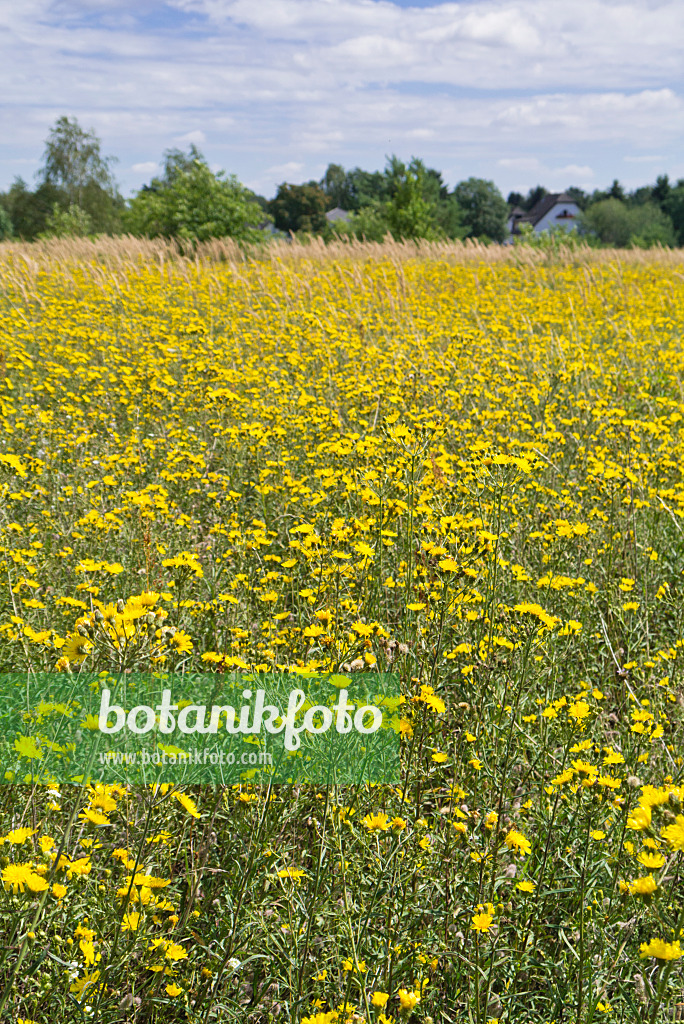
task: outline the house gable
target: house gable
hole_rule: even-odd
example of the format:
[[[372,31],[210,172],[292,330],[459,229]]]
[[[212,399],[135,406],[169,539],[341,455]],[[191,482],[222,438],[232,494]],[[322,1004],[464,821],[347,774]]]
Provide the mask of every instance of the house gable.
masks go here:
[[[557,226],[569,231],[574,226],[581,211],[575,201],[565,193],[551,193],[541,198],[527,214],[518,207],[514,209],[509,218],[509,231],[514,235],[519,233],[521,224],[526,223],[531,224],[536,234]]]

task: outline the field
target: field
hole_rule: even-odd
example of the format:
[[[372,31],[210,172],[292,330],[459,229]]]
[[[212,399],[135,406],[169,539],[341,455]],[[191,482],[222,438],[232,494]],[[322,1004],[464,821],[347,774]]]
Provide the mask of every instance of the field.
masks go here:
[[[684,602],[684,258],[680,252],[540,251],[451,245],[283,245],[246,255],[221,242],[182,256],[172,244],[112,241],[0,245],[0,520],[3,582],[0,609],[0,670],[86,672],[151,668],[207,671],[396,672],[401,681],[402,784],[338,789],[311,786],[155,788],[29,784],[35,750],[22,750],[27,776],[0,768],[0,1020],[10,1022],[193,1022],[528,1024],[670,1021],[684,1017]]]

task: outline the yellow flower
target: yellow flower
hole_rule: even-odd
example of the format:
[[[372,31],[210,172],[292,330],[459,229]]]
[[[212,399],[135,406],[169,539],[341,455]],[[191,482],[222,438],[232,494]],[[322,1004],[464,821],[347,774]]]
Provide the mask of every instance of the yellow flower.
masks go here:
[[[76,633],[68,637],[61,649],[62,657],[67,659],[69,663],[79,664],[84,661],[88,653],[93,650],[93,645],[90,640],[78,633]]]
[[[656,853],[650,853],[643,851],[638,854],[637,860],[641,865],[650,870],[656,870],[662,867],[665,863],[665,858],[662,854]]]
[[[108,818],[105,814],[91,808],[86,808],[79,814],[79,818],[85,821],[90,821],[92,824],[99,825],[111,824]]]
[[[22,827],[11,830],[4,838],[3,841],[15,845],[23,845],[27,839],[34,835],[38,830],[26,827]]]
[[[382,1008],[384,1008],[387,1003],[389,999],[389,995],[380,991],[373,991],[371,998],[371,1005]]]
[[[590,706],[586,701],[578,700],[573,703],[568,709],[568,715],[577,721],[582,721],[589,716],[591,710]]]
[[[677,960],[684,954],[679,941],[668,943],[663,940],[657,938],[653,938],[647,943],[642,943],[640,947],[640,955],[642,959],[649,956],[662,960],[667,961]]]
[[[417,992],[405,989],[406,988],[400,988],[397,993],[401,1008],[410,1010],[414,1008],[420,1000],[420,996]]]
[[[471,925],[472,930],[478,933],[484,933],[488,932],[492,925],[494,919],[493,914],[483,912],[479,912],[472,916]]]
[[[187,812],[190,815],[195,818],[200,818],[201,816],[194,801],[192,799],[188,794],[180,792],[175,792],[174,795],[176,799]]]
[[[19,892],[24,893],[26,884],[32,873],[31,865],[9,865],[2,870],[2,879],[5,889],[9,891],[11,889],[15,895]]]
[[[342,969],[346,972],[350,972],[354,970],[354,962],[352,958],[347,958],[342,961]],[[367,972],[367,966],[365,960],[358,960],[358,967],[359,971],[363,973]]]
[[[171,997],[175,997],[183,993],[183,989],[174,982],[171,982],[166,986],[165,990],[167,994]]]
[[[165,957],[175,962],[188,957],[189,954],[183,946],[177,943],[172,942],[167,945],[165,952]]]
[[[39,746],[33,737],[22,736],[14,741],[14,748],[20,757],[37,760],[44,758]]]
[[[189,653],[193,648],[193,644],[189,635],[181,630],[177,630],[169,640],[169,644],[175,649],[176,653],[180,654]]]
[[[432,710],[437,714],[441,714],[446,710],[446,706],[443,700],[436,695],[432,687],[425,684],[421,686],[421,691],[417,698],[418,700],[424,702]]]
[[[531,853],[531,843],[522,833],[512,828],[505,837],[505,844],[514,852],[521,856],[525,856]]]
[[[653,894],[657,888],[657,884],[653,876],[649,875],[636,879],[629,885],[629,891],[632,895],[649,896]]]
[[[278,877],[283,878],[287,878],[298,881],[307,874],[302,868],[287,867],[278,871]]]
[[[390,825],[388,816],[385,812],[368,813],[362,820],[369,831],[379,831],[389,829]]]
[[[684,851],[684,815],[677,815],[674,824],[665,827],[661,833],[673,850],[678,851]]]
[[[632,830],[641,831],[649,827],[651,823],[651,807],[636,806],[632,811],[628,817],[627,824],[627,828]]]

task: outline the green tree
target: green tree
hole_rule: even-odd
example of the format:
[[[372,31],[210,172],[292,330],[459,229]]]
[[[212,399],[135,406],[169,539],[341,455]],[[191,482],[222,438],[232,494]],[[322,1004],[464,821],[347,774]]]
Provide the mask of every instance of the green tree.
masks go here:
[[[450,201],[440,173],[427,168],[422,160],[413,157],[408,166],[394,155],[388,158],[381,186],[371,179],[376,187],[376,196],[358,208],[349,222],[334,226],[335,234],[350,234],[371,241],[381,241],[389,232],[394,238],[433,239],[444,237],[446,227],[457,234],[460,224],[458,207]]]
[[[382,206],[382,212],[392,234],[396,238],[439,238],[442,234],[436,220],[437,204],[441,174],[438,181],[429,175],[423,161],[414,157],[407,166],[395,156],[391,156],[388,161],[385,172],[389,197]],[[430,198],[431,192],[434,199]]]
[[[661,209],[666,210],[666,206],[668,198],[672,190],[672,187],[669,181],[669,176],[666,174],[658,176],[656,183],[651,190],[653,200],[659,205]]]
[[[614,179],[610,188],[607,194],[608,198],[616,199],[622,201],[626,198],[623,186],[621,184],[617,179]]]
[[[282,183],[278,188],[277,194],[270,204],[270,211],[277,229],[286,232],[302,232],[321,235],[325,230],[327,225],[325,214],[329,207],[328,197],[321,186],[315,180],[301,185]]]
[[[529,190],[527,195],[522,204],[523,208],[528,212],[543,198],[548,195],[548,191],[544,186],[538,185]]]
[[[592,204],[581,217],[580,226],[582,232],[595,237],[603,244],[621,247],[629,245],[648,247],[658,244],[671,245],[675,244],[675,235],[671,219],[652,202],[647,202],[637,206],[630,206],[615,197],[611,197]]]
[[[13,234],[13,225],[9,214],[4,205],[0,205],[0,241],[11,238]]]
[[[59,204],[55,203],[52,212],[47,218],[44,232],[39,233],[38,237],[83,237],[93,233],[93,224],[87,212],[79,206],[71,204],[67,210],[60,208]]]
[[[507,204],[511,210],[516,207],[524,208],[525,198],[522,193],[515,191],[511,191],[506,200]]]
[[[31,191],[24,180],[17,176],[8,191],[0,197],[0,203],[10,218],[15,236],[24,240],[32,240],[46,230],[47,222],[53,211],[55,203],[59,204],[63,196],[54,185],[42,183],[35,191]]]
[[[386,174],[380,171],[370,172],[357,167],[347,173],[346,187],[349,195],[349,210],[357,211],[363,208],[383,201],[387,198],[388,188],[388,182]]]
[[[641,186],[630,192],[627,199],[629,205],[634,206],[639,206],[645,203],[653,201],[653,186]]]
[[[124,205],[110,167],[115,158],[102,156],[100,140],[93,130],[85,131],[76,120],[62,115],[51,130],[46,143],[42,166],[38,173],[39,185],[50,186],[58,192],[58,206],[64,210],[79,208],[88,216],[93,232],[111,232],[119,229],[121,213]]]
[[[506,221],[508,214],[508,207],[502,195],[493,182],[486,180],[473,177],[459,183],[452,193],[462,211],[463,223],[466,230],[466,237],[485,238],[500,242],[506,237]]]
[[[342,166],[331,162],[328,166],[320,184],[328,199],[329,208],[339,207],[345,210],[352,210],[354,203],[351,186],[348,174]]]
[[[578,205],[580,211],[584,211],[587,207],[589,201],[589,197],[583,189],[575,186],[570,186],[565,191],[566,195]]]
[[[675,186],[670,188],[666,198],[663,204],[664,212],[670,217],[676,237],[677,241],[680,246],[684,245],[684,179],[680,179]]]
[[[392,233],[390,225],[385,216],[383,205],[377,202],[365,205],[356,211],[352,212],[349,220],[345,222],[335,222],[331,227],[331,235],[336,236],[351,236],[373,242],[382,242],[387,235]]]
[[[463,214],[461,209],[455,196],[449,195],[446,199],[439,203],[436,213],[436,218],[437,224],[446,237],[450,239],[464,239],[468,230],[463,221]]]
[[[176,150],[166,151],[164,175],[154,179],[131,199],[124,218],[124,227],[132,234],[151,237],[160,236],[182,238],[201,241],[214,237],[229,236],[239,241],[257,241],[263,237],[257,226],[264,220],[263,212],[251,193],[233,175],[227,176],[222,171],[214,174],[200,153],[193,146],[188,157]]]

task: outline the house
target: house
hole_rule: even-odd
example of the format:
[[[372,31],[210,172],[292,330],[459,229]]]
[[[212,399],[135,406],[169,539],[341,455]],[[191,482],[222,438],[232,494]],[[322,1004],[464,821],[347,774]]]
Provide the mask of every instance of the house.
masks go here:
[[[537,234],[555,227],[560,227],[569,231],[576,223],[576,219],[581,212],[579,207],[573,199],[565,193],[551,193],[540,199],[530,211],[526,212],[519,207],[515,207],[509,216],[508,229],[511,236],[519,235],[521,224],[530,224]]]
[[[351,214],[340,207],[335,207],[327,212],[325,216],[328,223],[332,223],[340,221],[349,221]]]

